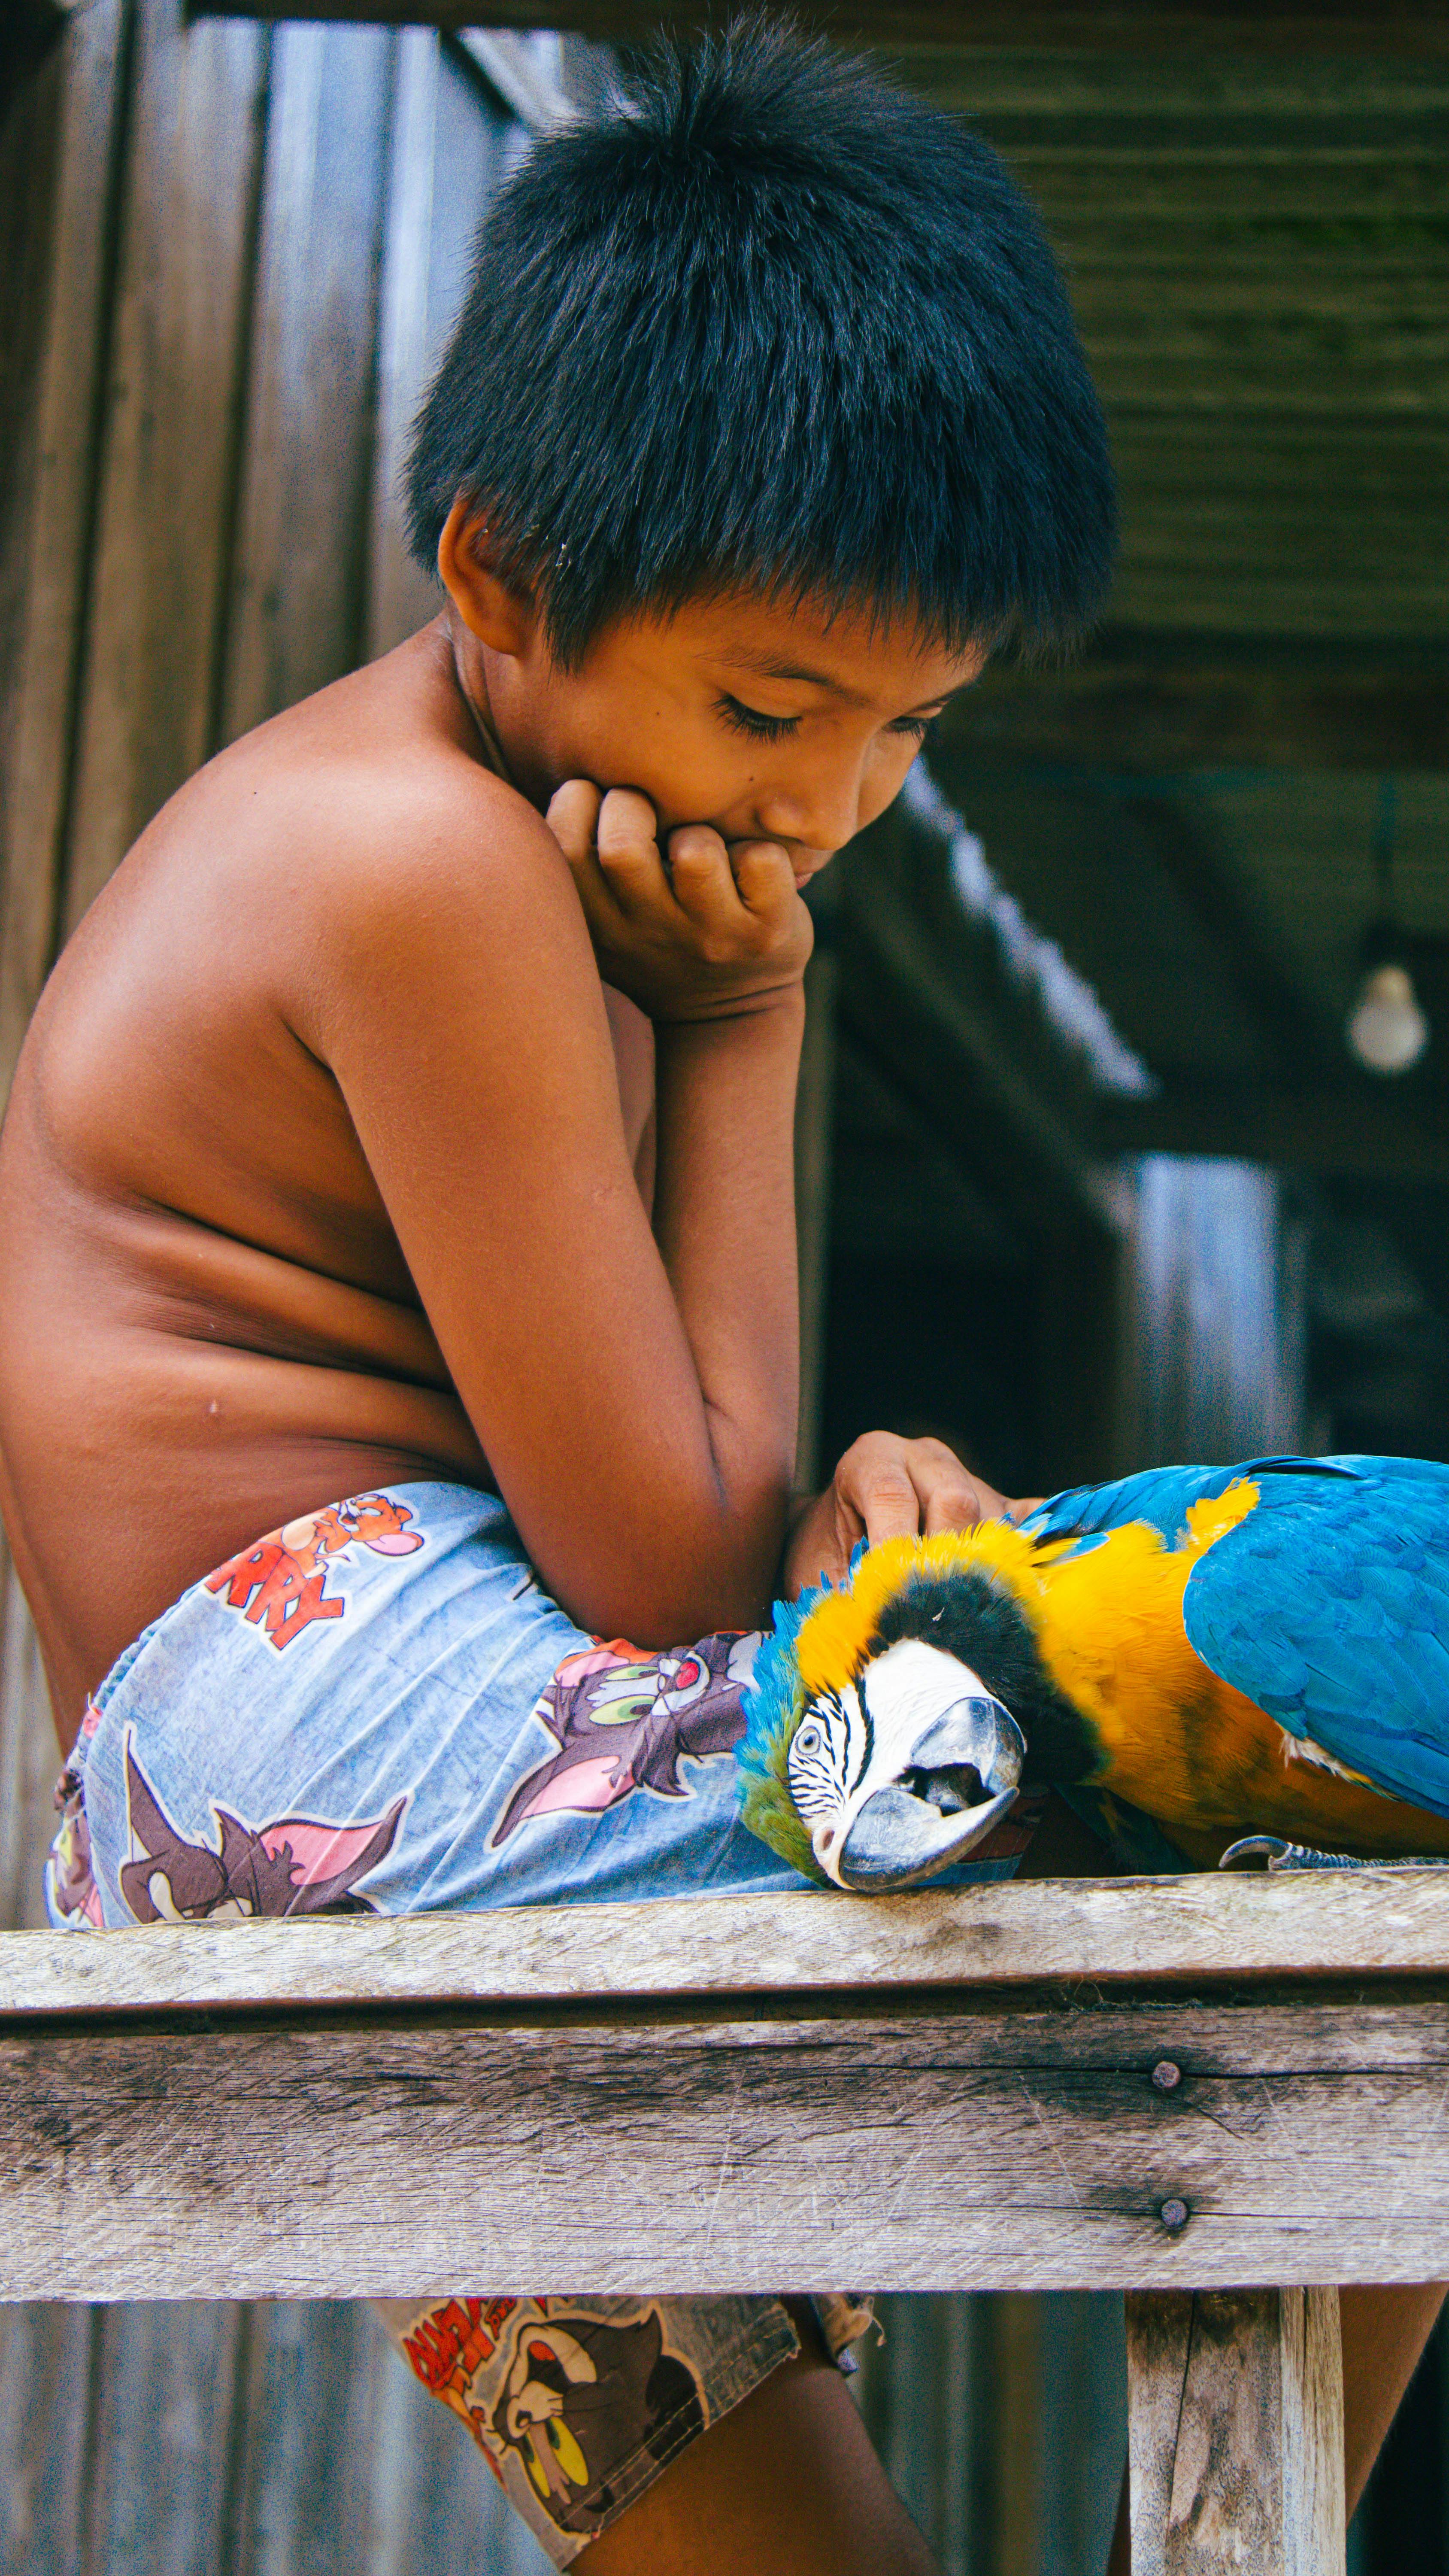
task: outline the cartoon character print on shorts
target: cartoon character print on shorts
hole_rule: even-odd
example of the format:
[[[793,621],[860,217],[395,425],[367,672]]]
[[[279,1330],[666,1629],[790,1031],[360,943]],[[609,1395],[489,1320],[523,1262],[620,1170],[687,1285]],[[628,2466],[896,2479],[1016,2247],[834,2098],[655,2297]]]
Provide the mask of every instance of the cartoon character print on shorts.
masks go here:
[[[129,1852],[119,1874],[122,1895],[137,1924],[379,1911],[356,1886],[391,1850],[407,1801],[402,1796],[377,1820],[340,1824],[288,1815],[254,1827],[213,1803],[217,1841],[191,1840],[175,1826],[138,1763],[128,1731],[125,1751]]]
[[[381,1492],[359,1496],[291,1521],[233,1557],[204,1579],[207,1592],[224,1597],[223,1607],[238,1611],[280,1651],[317,1622],[341,1619],[346,1608],[346,1593],[328,1590],[328,1572],[334,1561],[355,1562],[348,1552],[357,1544],[384,1558],[411,1555],[426,1544],[423,1532],[407,1526],[415,1517],[410,1507]]]
[[[718,1632],[681,1651],[655,1653],[619,1640],[597,1640],[563,1660],[532,1712],[554,1738],[559,1750],[525,1777],[512,1792],[489,1840],[495,1849],[528,1820],[559,1812],[587,1814],[604,1811],[640,1788],[677,1799],[690,1794],[679,1769],[681,1757],[731,1755],[744,1730],[744,1693],[761,1640],[759,1632]]]
[[[451,2297],[418,2317],[402,2339],[402,2348],[417,2378],[464,2423],[500,2484],[503,2473],[488,2440],[485,2408],[474,2402],[474,2382],[496,2351],[500,2331],[521,2302],[516,2296],[492,2299]]]
[[[560,2529],[594,2535],[639,2490],[641,2466],[661,2467],[705,2428],[697,2378],[682,2359],[665,2349],[662,2319],[653,2305],[634,2321],[613,2324],[568,2311],[565,2303],[545,2300],[546,2320],[517,2327],[516,2346],[490,2420],[496,2441],[518,2453],[548,2515]]]
[[[560,2530],[592,2535],[642,2486],[644,2465],[660,2466],[705,2428],[704,2409],[696,2373],[666,2346],[660,2311],[647,2303],[636,2317],[604,2321],[580,2312],[565,2298],[483,2300],[450,2298],[415,2320],[402,2345],[416,2375],[462,2419],[501,2480],[500,2461],[515,2453],[547,2515]]]

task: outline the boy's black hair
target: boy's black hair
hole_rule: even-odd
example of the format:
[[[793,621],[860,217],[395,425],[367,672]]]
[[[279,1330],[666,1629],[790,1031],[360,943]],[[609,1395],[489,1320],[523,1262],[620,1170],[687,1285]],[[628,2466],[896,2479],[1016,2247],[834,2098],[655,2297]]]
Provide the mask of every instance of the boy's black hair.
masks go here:
[[[495,569],[540,597],[554,653],[573,665],[612,616],[724,587],[911,616],[950,648],[1013,636],[1031,648],[1069,641],[1093,618],[1111,574],[1116,506],[1105,429],[1059,274],[1034,212],[994,151],[952,121],[826,45],[750,20],[722,36],[653,52],[597,116],[544,138],[489,206],[466,307],[416,423],[407,484],[412,546],[431,570],[444,520],[460,491],[479,505]]]

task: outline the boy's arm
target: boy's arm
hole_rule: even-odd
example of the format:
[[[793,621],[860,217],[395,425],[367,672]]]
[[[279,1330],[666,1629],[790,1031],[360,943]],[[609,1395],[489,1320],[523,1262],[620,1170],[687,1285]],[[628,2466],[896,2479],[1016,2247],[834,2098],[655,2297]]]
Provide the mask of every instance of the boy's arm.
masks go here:
[[[299,1037],[332,1068],[463,1404],[542,1579],[580,1624],[655,1644],[758,1619],[767,1608],[792,1471],[797,1363],[791,1130],[810,924],[781,851],[736,852],[734,873],[714,834],[675,835],[671,879],[639,834],[636,798],[609,798],[600,822],[601,887],[621,911],[614,953],[598,957],[558,842],[530,810],[487,781],[486,830],[471,781],[421,834],[417,815],[374,818],[320,924],[311,986],[293,1015]],[[655,1016],[659,1064],[659,1154],[653,1235],[627,1155],[599,967]]]

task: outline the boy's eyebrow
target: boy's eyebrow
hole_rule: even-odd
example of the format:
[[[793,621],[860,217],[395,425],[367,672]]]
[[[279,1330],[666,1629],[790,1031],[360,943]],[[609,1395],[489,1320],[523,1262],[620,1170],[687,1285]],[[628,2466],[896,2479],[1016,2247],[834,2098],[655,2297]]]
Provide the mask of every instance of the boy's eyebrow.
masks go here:
[[[861,702],[859,695],[836,677],[806,665],[789,662],[769,654],[757,652],[745,647],[732,648],[725,658],[762,676],[820,687],[849,700]]]
[[[866,696],[851,689],[837,677],[802,664],[789,663],[774,656],[739,647],[732,649],[725,658],[732,663],[754,671],[761,676],[820,687],[853,704],[866,704]],[[923,706],[942,706],[971,686],[972,682],[964,682],[951,689],[931,695],[919,703]]]

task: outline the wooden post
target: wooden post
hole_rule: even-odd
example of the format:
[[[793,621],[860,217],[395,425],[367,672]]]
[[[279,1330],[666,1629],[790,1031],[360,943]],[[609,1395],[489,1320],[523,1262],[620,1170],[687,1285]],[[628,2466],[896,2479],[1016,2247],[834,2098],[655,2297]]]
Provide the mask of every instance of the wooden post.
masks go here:
[[[1345,2536],[1341,2359],[1336,2288],[1211,2292],[1129,2292],[1126,2299],[1130,2421],[1129,2444],[1133,2576],[1203,2576],[1238,2567],[1259,2576],[1344,2576]]]

